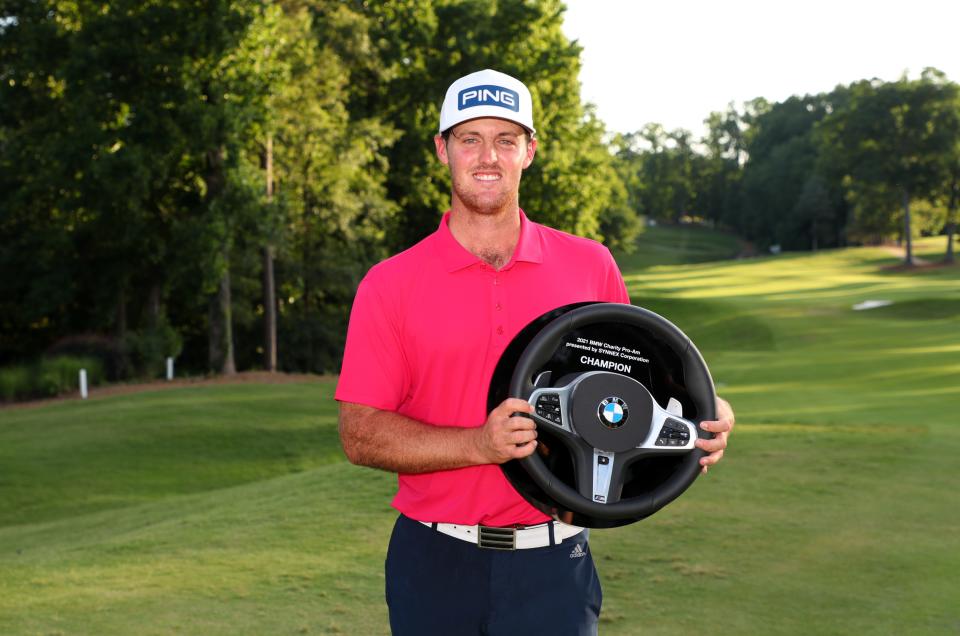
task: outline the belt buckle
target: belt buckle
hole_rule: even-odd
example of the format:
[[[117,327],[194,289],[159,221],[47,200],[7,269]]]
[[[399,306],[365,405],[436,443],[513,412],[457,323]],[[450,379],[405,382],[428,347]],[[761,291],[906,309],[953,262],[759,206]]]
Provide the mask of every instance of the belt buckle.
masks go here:
[[[478,546],[482,548],[502,550],[516,550],[516,529],[508,527],[493,527],[478,525]]]

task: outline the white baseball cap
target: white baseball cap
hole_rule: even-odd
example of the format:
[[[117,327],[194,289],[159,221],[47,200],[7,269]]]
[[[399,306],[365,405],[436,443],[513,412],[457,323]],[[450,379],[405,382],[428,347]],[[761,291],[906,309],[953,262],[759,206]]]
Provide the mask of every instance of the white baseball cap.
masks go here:
[[[512,121],[522,126],[531,134],[535,133],[532,115],[532,100],[529,90],[522,82],[506,74],[490,69],[485,69],[462,77],[451,84],[447,91],[441,108],[439,130],[441,134],[461,122],[482,117],[494,117]]]

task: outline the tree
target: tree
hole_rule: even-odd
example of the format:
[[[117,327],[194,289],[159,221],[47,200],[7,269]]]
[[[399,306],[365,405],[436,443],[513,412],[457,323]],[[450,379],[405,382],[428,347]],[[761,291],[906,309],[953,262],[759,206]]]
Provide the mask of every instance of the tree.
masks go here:
[[[840,240],[832,233],[824,233],[822,226],[829,223],[836,214],[829,195],[830,181],[820,174],[817,164],[818,150],[814,136],[815,124],[825,116],[830,107],[830,95],[791,97],[783,102],[772,104],[763,103],[754,105],[752,113],[745,118],[751,123],[745,143],[747,159],[743,168],[741,195],[742,212],[736,226],[745,236],[762,244],[778,244],[789,249],[806,249],[815,244],[836,244]]]
[[[956,224],[958,204],[960,201],[960,159],[955,159],[951,168],[947,188],[948,194],[947,221],[945,230],[947,235],[946,248],[944,259],[945,263],[955,263],[954,248],[954,236],[956,232]]]
[[[629,199],[640,213],[654,220],[677,223],[685,216],[691,214],[699,216],[695,210],[699,197],[697,186],[705,169],[702,157],[694,151],[690,133],[684,130],[667,132],[658,124],[649,124],[640,131],[617,138],[617,155],[620,165],[619,172],[630,190]]]
[[[175,238],[190,216],[199,197],[190,172],[183,169],[195,131],[183,104],[189,100],[182,83],[189,61],[183,50],[207,51],[202,16],[217,20],[221,17],[195,6],[200,15],[185,15],[191,7],[176,9],[160,2],[132,3],[55,2],[21,4],[14,27],[3,31],[4,64],[12,75],[5,84],[16,104],[4,126],[11,131],[3,150],[13,196],[3,198],[11,219],[28,217],[34,220],[16,230],[24,239],[55,247],[24,293],[52,291],[47,301],[29,305],[41,324],[49,325],[41,339],[47,342],[67,333],[101,328],[112,323],[119,337],[125,336],[130,318],[148,339],[165,338],[164,296],[169,283],[183,264]],[[29,258],[30,250],[17,250]],[[128,312],[130,304],[141,311]]]
[[[946,243],[944,263],[955,263],[954,246],[954,236],[956,232],[957,216],[957,210],[960,205],[960,132],[954,134],[954,143],[945,156],[945,168],[946,178],[939,192],[939,199],[946,205],[947,215],[945,229]],[[955,83],[950,91],[954,103],[952,109],[948,109],[947,116],[954,115],[948,121],[948,125],[955,130],[960,131],[960,102],[960,93]]]
[[[370,38],[379,48],[381,64],[374,68],[364,64],[352,71],[350,84],[357,87],[351,97],[350,110],[366,116],[380,115],[401,135],[387,153],[390,167],[387,184],[390,197],[402,210],[390,232],[395,250],[411,245],[436,227],[440,212],[449,205],[449,177],[434,156],[431,138],[436,134],[440,103],[447,86],[458,77],[483,68],[495,68],[522,79],[531,90],[540,145],[538,156],[522,180],[520,200],[525,211],[534,219],[579,234],[614,242],[632,243],[631,236],[601,235],[602,219],[607,215],[625,218],[633,215],[624,204],[611,157],[603,144],[603,128],[593,115],[585,110],[579,97],[579,46],[569,41],[562,32],[563,5],[557,0],[499,0],[494,2],[435,0],[431,2],[364,2],[363,11],[371,27]]]
[[[746,150],[742,117],[731,103],[725,112],[713,112],[705,121],[709,130],[702,143],[706,150],[703,165],[701,182],[697,184],[698,196],[698,208],[707,219],[717,226],[723,223],[731,225],[735,216],[743,164],[746,160]]]
[[[918,80],[901,79],[895,82],[862,81],[851,86],[849,101],[824,120],[821,131],[828,152],[836,158],[844,173],[847,192],[862,218],[868,212],[863,203],[868,202],[882,219],[897,219],[896,208],[900,207],[901,235],[905,245],[905,264],[913,265],[911,214],[910,204],[913,197],[932,199],[948,178],[949,162],[958,134],[956,103],[957,87],[934,69],[926,69]]]
[[[279,305],[279,345],[285,353],[279,365],[288,370],[331,372],[338,367],[350,304],[359,279],[370,264],[385,256],[386,232],[398,207],[387,198],[385,182],[388,166],[385,156],[398,135],[377,117],[353,116],[346,107],[353,87],[345,60],[365,59],[367,18],[339,2],[305,4],[289,3],[284,6],[281,43],[275,54],[284,63],[283,80],[277,82],[270,103],[269,120],[272,131],[276,219],[283,221],[271,230],[276,243]]]

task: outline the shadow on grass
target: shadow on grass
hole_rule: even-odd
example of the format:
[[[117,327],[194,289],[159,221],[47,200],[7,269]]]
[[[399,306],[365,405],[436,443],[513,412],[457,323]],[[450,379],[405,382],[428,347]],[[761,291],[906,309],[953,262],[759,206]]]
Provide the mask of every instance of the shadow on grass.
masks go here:
[[[947,319],[960,316],[960,298],[917,298],[865,311],[864,314],[871,317],[921,321]]]
[[[735,350],[740,351],[770,351],[776,348],[773,331],[762,319],[738,309],[735,305],[716,301],[648,296],[635,304],[663,316],[675,324],[688,335],[698,348],[719,351]]]

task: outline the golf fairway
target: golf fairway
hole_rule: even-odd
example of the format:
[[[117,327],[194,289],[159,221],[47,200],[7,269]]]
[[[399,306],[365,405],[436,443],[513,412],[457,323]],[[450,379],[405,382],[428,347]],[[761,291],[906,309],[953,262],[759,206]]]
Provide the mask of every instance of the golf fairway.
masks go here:
[[[600,634],[954,634],[960,632],[960,475],[960,268],[926,267],[905,271],[885,249],[862,248],[801,255],[623,269],[634,303],[665,315],[688,333],[702,351],[721,395],[731,401],[739,419],[725,459],[675,502],[649,519],[619,529],[591,531],[591,543],[605,591]],[[388,634],[383,595],[383,557],[395,514],[389,506],[394,476],[348,465],[337,444],[333,377],[299,383],[199,385],[0,410],[0,634]],[[930,261],[939,258],[943,239],[920,241],[919,254]],[[852,306],[870,299],[892,304],[858,312]]]

